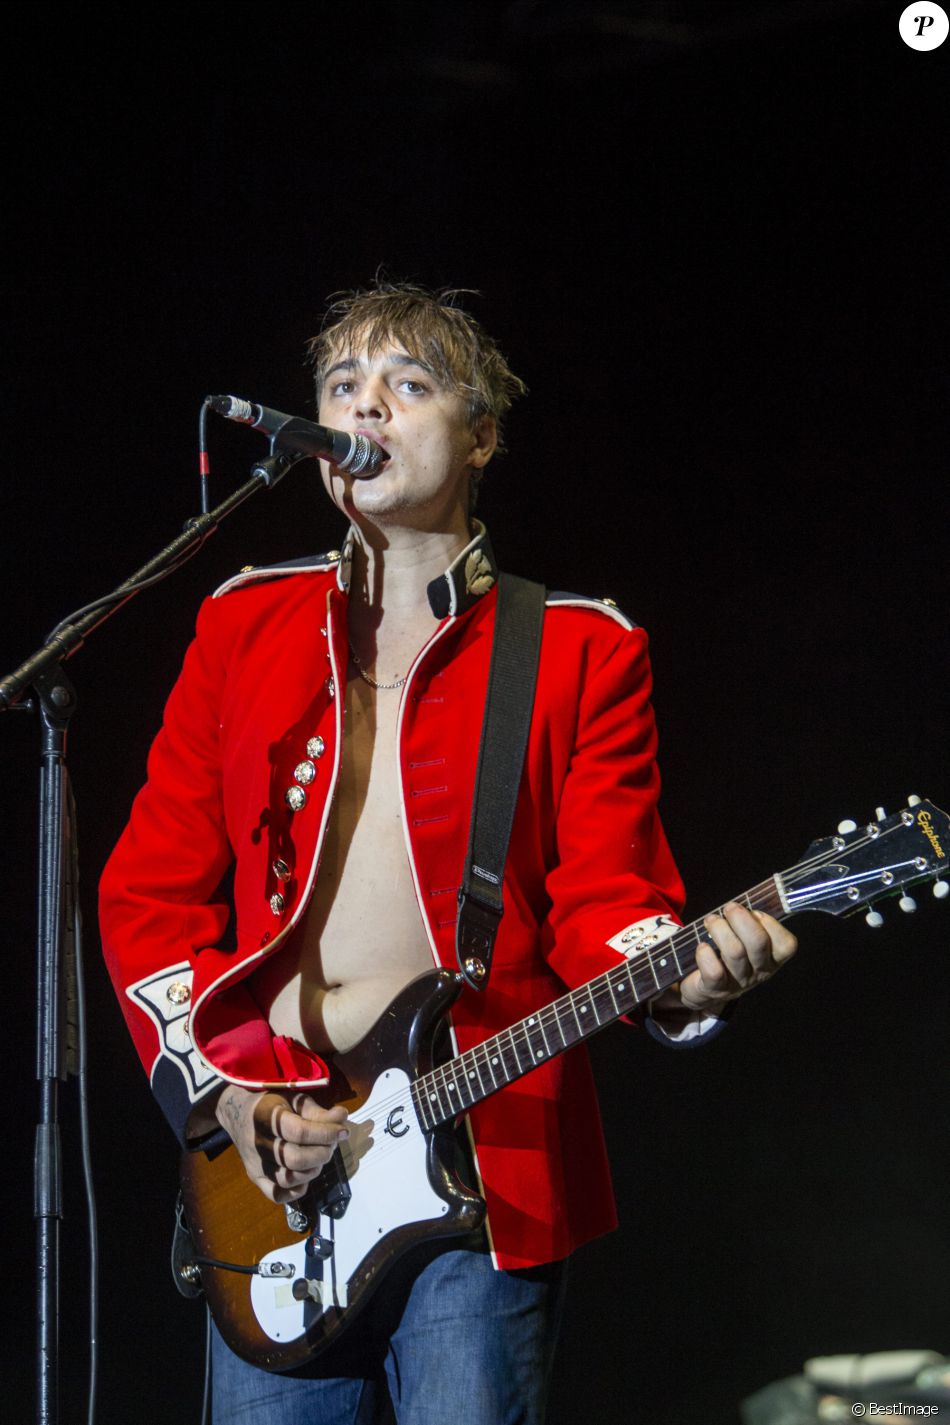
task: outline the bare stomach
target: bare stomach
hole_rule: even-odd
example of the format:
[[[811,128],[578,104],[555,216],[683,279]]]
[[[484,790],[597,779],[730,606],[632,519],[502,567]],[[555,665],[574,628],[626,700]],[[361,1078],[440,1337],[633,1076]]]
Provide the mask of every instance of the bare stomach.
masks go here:
[[[274,1033],[292,1038],[316,1052],[347,1051],[361,1040],[397,993],[420,973],[433,967],[433,957],[414,888],[400,816],[395,745],[395,703],[386,705],[379,717],[365,684],[350,682],[345,693],[349,738],[345,740],[339,786],[329,821],[314,895],[300,922],[286,942],[252,977],[252,987]]]
[[[376,884],[376,874],[360,877],[361,895],[350,894],[346,875],[339,886],[329,872],[325,855],[317,890],[300,923],[283,948],[253,976],[253,989],[274,1033],[292,1038],[319,1053],[348,1050],[361,1040],[398,992],[421,973],[433,967],[432,955],[413,890],[404,848],[398,847],[406,877],[385,876],[385,884]],[[378,853],[374,860],[374,870],[381,866]]]
[[[288,1037],[318,1053],[345,1052],[361,1041],[400,990],[420,973],[432,967],[431,957],[408,973],[367,977],[332,986],[308,984],[300,970],[285,978],[279,953],[272,965],[264,966],[254,978],[254,990],[274,1033]]]

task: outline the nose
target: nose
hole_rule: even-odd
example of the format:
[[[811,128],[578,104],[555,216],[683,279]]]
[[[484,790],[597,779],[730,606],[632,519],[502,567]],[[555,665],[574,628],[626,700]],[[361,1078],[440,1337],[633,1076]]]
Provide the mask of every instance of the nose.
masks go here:
[[[380,376],[371,374],[367,378],[357,394],[354,410],[357,419],[369,419],[384,421],[389,419],[389,408],[385,383]]]

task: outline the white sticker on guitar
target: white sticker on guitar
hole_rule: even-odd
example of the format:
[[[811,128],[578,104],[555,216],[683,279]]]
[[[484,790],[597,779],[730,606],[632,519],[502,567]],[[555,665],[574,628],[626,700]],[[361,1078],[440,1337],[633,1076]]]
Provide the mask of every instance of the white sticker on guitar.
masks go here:
[[[658,915],[644,918],[629,925],[608,940],[607,944],[628,958],[667,939],[681,927],[668,915]]]

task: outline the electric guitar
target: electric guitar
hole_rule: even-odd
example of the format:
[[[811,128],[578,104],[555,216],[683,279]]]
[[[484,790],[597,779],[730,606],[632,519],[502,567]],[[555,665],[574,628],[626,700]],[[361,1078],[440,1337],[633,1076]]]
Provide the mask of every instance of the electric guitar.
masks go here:
[[[462,990],[462,976],[442,968],[424,974],[404,988],[357,1047],[332,1059],[331,1084],[317,1096],[348,1107],[350,1132],[303,1199],[284,1207],[271,1204],[251,1182],[233,1146],[210,1161],[200,1152],[182,1157],[182,1193],[190,1238],[178,1238],[175,1266],[184,1293],[204,1291],[221,1334],[239,1356],[270,1371],[289,1370],[317,1356],[353,1322],[392,1263],[419,1242],[469,1233],[484,1221],[485,1202],[459,1182],[453,1170],[453,1124],[465,1110],[658,995],[694,968],[697,945],[709,937],[700,919],[663,938],[643,936],[633,944],[630,958],[467,1052],[439,1063],[433,1046],[450,1007]],[[905,887],[934,876],[937,898],[950,894],[950,882],[939,878],[948,866],[950,818],[930,803],[913,797],[903,811],[861,827],[843,822],[836,835],[813,842],[801,861],[736,898],[781,920],[808,909],[847,915],[889,894],[901,893],[901,909],[915,909]],[[867,921],[879,926],[880,912],[869,911]]]

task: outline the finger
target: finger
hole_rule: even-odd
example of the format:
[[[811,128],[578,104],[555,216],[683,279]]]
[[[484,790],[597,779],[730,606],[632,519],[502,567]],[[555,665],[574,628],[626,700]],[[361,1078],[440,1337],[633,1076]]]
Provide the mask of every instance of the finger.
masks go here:
[[[282,1189],[297,1189],[304,1191],[319,1174],[318,1169],[307,1172],[296,1172],[282,1166],[272,1173],[267,1174],[268,1178],[278,1187]]]
[[[304,1147],[275,1138],[269,1145],[265,1145],[265,1155],[269,1164],[287,1174],[311,1177],[320,1172],[332,1155],[332,1149],[328,1147]]]
[[[748,910],[734,902],[728,902],[722,915],[712,915],[706,918],[706,925],[711,937],[728,969],[738,983],[746,988],[755,982],[757,977],[771,973],[772,969],[770,941],[766,930]]]
[[[695,989],[699,994],[715,1000],[719,1000],[736,994],[741,987],[712,944],[703,942],[697,947],[695,974],[699,977]]]
[[[710,916],[706,918],[709,939],[706,945],[707,955],[701,956],[697,951],[697,964],[702,968],[704,981],[711,988],[721,988],[725,976],[734,992],[750,987],[755,981],[755,972],[740,941],[723,917]],[[718,963],[719,971],[715,968],[714,960]]]
[[[314,1146],[333,1146],[342,1139],[349,1136],[345,1123],[346,1111],[336,1108],[326,1111],[314,1103],[306,1118],[296,1112],[280,1099],[270,1115],[270,1127],[273,1138],[281,1138],[288,1142]]]
[[[297,1094],[292,1101],[293,1110],[300,1116],[306,1119],[319,1120],[328,1120],[342,1124],[348,1120],[348,1110],[342,1105],[335,1105],[328,1109],[323,1108],[308,1095]]]
[[[295,1186],[306,1186],[320,1175],[332,1155],[332,1150],[327,1148],[314,1148],[306,1149],[281,1142],[275,1157],[273,1142],[262,1147],[257,1154],[253,1170],[249,1169],[249,1176],[259,1184],[263,1179],[282,1187]]]
[[[272,1201],[279,1205],[291,1202],[298,1201],[305,1196],[308,1190],[308,1185],[283,1188],[268,1184],[268,1189],[261,1189]]]
[[[685,977],[680,986],[680,1008],[703,1014],[717,1014],[726,1002],[741,992],[724,969],[711,946],[700,946],[697,955],[697,965],[706,957],[711,957],[709,968],[709,980],[704,978],[702,969],[698,968]],[[720,988],[711,987],[710,980],[717,980]]]
[[[281,1116],[279,1136],[287,1143],[310,1148],[327,1148],[331,1150],[339,1143],[349,1137],[349,1128],[338,1121],[308,1120],[289,1114]]]
[[[757,910],[754,914],[769,937],[772,959],[777,966],[786,962],[793,957],[798,948],[797,938],[783,924],[767,913]]]
[[[279,1152],[274,1150],[272,1157],[277,1168],[311,1177],[317,1175],[331,1158],[336,1145],[326,1146],[306,1146],[280,1141]]]
[[[324,1109],[303,1094],[299,1094],[293,1102],[296,1111],[302,1118],[315,1123],[347,1123],[349,1115],[342,1103],[333,1104],[332,1109]]]
[[[770,938],[767,929],[753,912],[738,902],[730,901],[724,907],[724,915],[731,929],[741,942],[745,954],[754,970],[764,973],[770,973],[773,969]]]

